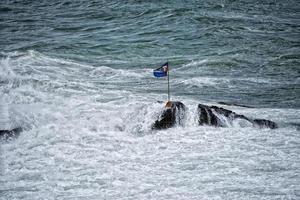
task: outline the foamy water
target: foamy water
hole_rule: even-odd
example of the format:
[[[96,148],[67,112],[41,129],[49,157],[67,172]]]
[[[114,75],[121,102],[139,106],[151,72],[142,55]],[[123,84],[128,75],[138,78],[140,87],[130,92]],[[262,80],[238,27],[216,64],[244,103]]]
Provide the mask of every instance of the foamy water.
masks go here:
[[[226,107],[251,117],[265,118],[276,121],[279,125],[279,130],[259,129],[243,123],[232,124],[227,128],[204,127],[197,126],[196,103],[209,103],[186,98],[181,99],[188,108],[185,127],[177,127],[161,131],[151,131],[151,126],[163,108],[163,104],[156,102],[158,95],[151,93],[143,96],[135,91],[127,90],[123,87],[111,89],[112,85],[122,80],[126,83],[141,81],[149,76],[148,70],[116,70],[103,66],[95,68],[70,61],[51,58],[32,51],[15,58],[9,57],[1,61],[1,66],[7,69],[0,75],[7,77],[7,83],[1,89],[3,100],[13,106],[22,118],[21,123],[26,128],[17,139],[1,143],[1,194],[3,198],[43,199],[47,197],[58,199],[124,199],[217,199],[264,198],[268,199],[279,198],[297,198],[299,194],[298,186],[299,178],[299,130],[287,122],[298,122],[300,110]],[[108,81],[112,78],[117,81],[106,85],[102,84],[103,80]],[[138,89],[146,86],[141,84]]]

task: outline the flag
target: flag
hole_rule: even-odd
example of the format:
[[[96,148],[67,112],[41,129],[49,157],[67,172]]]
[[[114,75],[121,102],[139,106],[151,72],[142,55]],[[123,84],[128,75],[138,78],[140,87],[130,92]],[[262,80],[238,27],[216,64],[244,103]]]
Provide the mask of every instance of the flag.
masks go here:
[[[154,70],[153,71],[154,76],[157,77],[163,77],[168,75],[168,69],[169,71],[168,62],[167,62],[160,67]]]

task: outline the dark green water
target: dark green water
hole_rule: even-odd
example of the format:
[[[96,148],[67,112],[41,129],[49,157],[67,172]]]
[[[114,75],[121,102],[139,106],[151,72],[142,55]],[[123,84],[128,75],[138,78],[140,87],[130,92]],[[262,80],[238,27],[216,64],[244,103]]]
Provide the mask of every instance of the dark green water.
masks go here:
[[[11,116],[24,128],[19,137],[6,142],[0,140],[0,199],[113,199],[187,199],[238,199],[300,199],[300,140],[299,135],[300,113],[300,2],[296,0],[242,1],[226,0],[200,1],[136,1],[84,1],[48,0],[34,1],[22,0],[18,1],[2,0],[0,4],[0,131]],[[227,128],[199,126],[196,110],[198,103],[221,106],[251,118],[267,119],[278,123],[278,129],[257,128],[242,120],[229,123]],[[154,132],[151,126],[162,110],[167,97],[167,82],[165,78],[154,78],[151,71],[168,60],[170,67],[171,99],[182,101],[187,107],[185,125]],[[249,106],[219,105],[219,101]]]
[[[1,25],[0,46],[3,52],[24,52],[32,50],[57,58],[69,59],[83,63],[91,64],[96,67],[102,65],[119,69],[135,69],[154,68],[158,65],[168,60],[174,72],[172,79],[172,94],[180,96],[185,96],[212,101],[227,101],[261,107],[299,108],[300,91],[299,80],[300,75],[299,54],[300,41],[299,10],[300,5],[298,1],[223,1],[88,1],[2,1],[0,8]],[[181,79],[191,80],[185,84],[182,83]],[[218,84],[205,84],[206,80]]]

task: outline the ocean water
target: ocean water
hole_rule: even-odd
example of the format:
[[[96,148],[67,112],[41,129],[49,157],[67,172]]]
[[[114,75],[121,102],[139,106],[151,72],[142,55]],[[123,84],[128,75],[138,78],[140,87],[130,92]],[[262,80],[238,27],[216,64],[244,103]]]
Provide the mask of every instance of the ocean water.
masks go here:
[[[2,0],[0,5],[0,116],[9,116],[24,129],[18,137],[0,143],[0,199],[245,199],[300,199],[300,2],[295,0],[236,1],[232,0],[194,1],[139,1],[135,0],[121,1],[57,1]],[[198,103],[221,106],[248,117],[268,119],[277,122],[279,129],[260,129],[238,122],[222,128],[197,125],[196,107]],[[151,126],[163,108],[167,97],[167,80],[154,78],[151,71],[168,60],[170,67],[171,99],[183,102],[188,107],[186,125],[158,131],[151,130]],[[220,101],[235,105],[219,105]]]

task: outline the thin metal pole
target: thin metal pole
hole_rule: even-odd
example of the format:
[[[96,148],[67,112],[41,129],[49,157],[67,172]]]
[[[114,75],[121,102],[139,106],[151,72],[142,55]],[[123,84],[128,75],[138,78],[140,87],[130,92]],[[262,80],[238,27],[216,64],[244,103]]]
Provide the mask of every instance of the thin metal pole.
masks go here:
[[[169,77],[169,70],[170,72],[169,67],[168,65],[168,72],[167,70],[168,80],[168,101],[170,101],[170,90]]]

